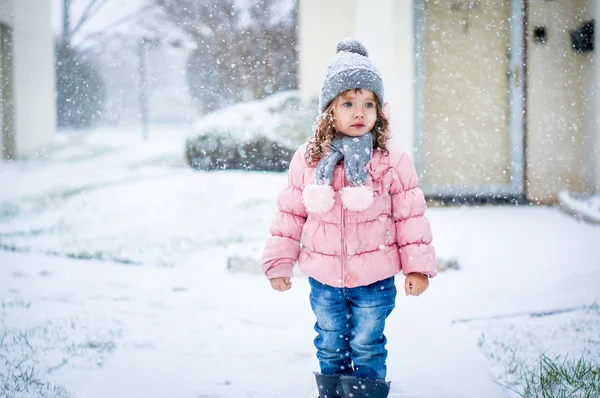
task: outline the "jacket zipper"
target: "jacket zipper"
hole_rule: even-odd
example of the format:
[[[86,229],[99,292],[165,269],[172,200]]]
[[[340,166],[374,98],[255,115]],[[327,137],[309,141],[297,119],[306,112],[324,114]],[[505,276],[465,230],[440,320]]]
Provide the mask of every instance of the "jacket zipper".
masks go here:
[[[342,287],[346,287],[346,251],[345,228],[345,209],[343,203],[341,203],[341,215],[342,219],[341,238],[341,242],[342,256],[341,265]],[[345,175],[342,175],[342,189],[346,187],[345,180]]]

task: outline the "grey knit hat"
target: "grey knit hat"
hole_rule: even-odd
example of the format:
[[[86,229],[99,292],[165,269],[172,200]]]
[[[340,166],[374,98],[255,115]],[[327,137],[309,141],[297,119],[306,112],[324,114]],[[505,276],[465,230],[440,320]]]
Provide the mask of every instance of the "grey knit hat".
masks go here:
[[[383,106],[384,100],[384,92],[382,80],[372,62],[368,57],[368,53],[364,45],[355,38],[344,38],[338,42],[337,47],[336,54],[327,66],[320,92],[319,103],[319,111],[323,112],[335,97],[346,90],[356,88],[361,88],[368,89],[374,92],[377,97],[380,106]]]

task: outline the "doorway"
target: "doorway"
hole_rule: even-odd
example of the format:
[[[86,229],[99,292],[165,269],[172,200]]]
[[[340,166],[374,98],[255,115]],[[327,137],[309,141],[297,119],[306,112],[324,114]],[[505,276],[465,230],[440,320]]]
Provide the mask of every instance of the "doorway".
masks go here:
[[[441,197],[506,197],[515,198],[523,196],[524,95],[524,0],[415,0],[416,106],[416,166],[420,176],[421,186],[426,195]]]

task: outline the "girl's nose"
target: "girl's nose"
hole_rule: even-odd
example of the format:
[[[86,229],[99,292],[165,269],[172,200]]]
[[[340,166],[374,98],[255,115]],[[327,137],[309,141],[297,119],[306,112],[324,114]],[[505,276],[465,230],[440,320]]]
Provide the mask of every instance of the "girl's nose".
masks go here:
[[[357,111],[355,114],[355,118],[359,118],[360,119],[364,118],[364,115],[362,111]]]

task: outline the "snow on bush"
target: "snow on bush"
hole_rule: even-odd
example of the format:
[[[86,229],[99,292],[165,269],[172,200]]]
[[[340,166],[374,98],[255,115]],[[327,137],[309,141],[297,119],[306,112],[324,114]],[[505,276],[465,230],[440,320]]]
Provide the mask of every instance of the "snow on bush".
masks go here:
[[[315,103],[303,103],[297,90],[281,92],[259,101],[244,102],[212,113],[197,121],[192,134],[186,141],[186,156],[189,166],[203,170],[228,169],[279,171],[287,169],[293,153],[312,133],[312,126],[317,114],[317,107]]]

